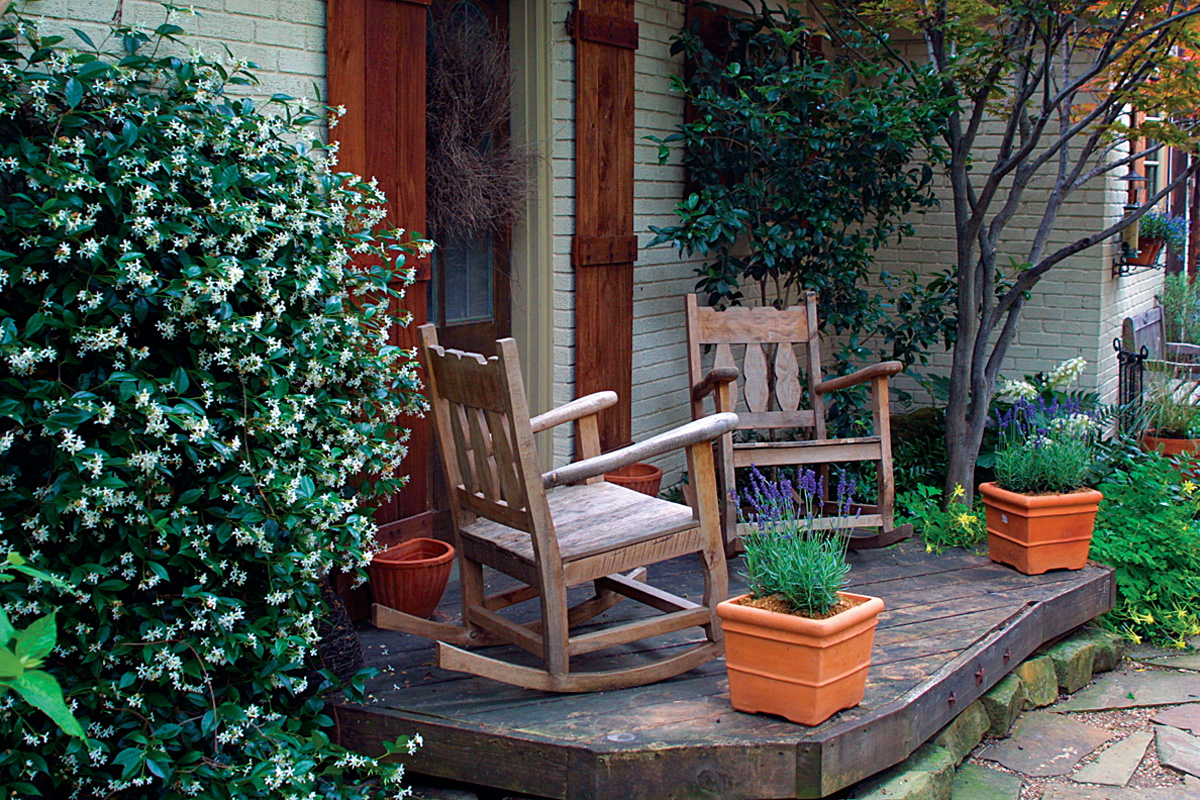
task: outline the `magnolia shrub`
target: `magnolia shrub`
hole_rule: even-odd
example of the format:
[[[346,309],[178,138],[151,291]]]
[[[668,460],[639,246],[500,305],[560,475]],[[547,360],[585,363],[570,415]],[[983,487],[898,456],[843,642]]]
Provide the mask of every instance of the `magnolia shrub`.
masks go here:
[[[394,310],[409,271],[397,235],[372,233],[384,217],[384,198],[373,183],[333,171],[335,148],[312,141],[321,116],[282,96],[260,106],[226,90],[253,83],[245,63],[215,61],[189,49],[170,20],[153,32],[120,27],[98,45],[78,31],[80,49],[70,49],[10,8],[0,19],[0,550],[21,552],[32,566],[66,580],[65,591],[45,582],[0,585],[0,604],[16,626],[58,609],[59,638],[43,667],[55,673],[88,739],[73,738],[52,728],[11,691],[0,703],[0,794],[69,797],[343,798],[376,796],[398,773],[331,745],[306,665],[317,645],[321,582],[332,568],[360,568],[369,561],[375,528],[367,502],[401,487],[401,415],[419,406],[412,353],[389,343],[405,318]]]

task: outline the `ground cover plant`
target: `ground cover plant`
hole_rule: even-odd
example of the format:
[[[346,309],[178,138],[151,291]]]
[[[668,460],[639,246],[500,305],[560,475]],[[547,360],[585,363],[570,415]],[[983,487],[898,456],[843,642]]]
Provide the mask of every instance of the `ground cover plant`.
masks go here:
[[[333,156],[313,140],[320,117],[282,98],[262,107],[230,96],[253,79],[242,62],[217,63],[189,50],[170,19],[152,34],[124,27],[97,45],[82,34],[72,50],[9,7],[0,19],[0,553],[21,552],[35,568],[64,581],[24,580],[0,583],[0,606],[15,629],[26,630],[57,610],[57,637],[51,651],[39,644],[38,668],[55,676],[87,740],[53,729],[14,691],[0,699],[0,796],[208,798],[360,798],[398,790],[398,771],[330,745],[313,661],[324,576],[334,568],[361,568],[368,560],[375,530],[364,502],[400,487],[401,415],[418,404],[411,353],[388,344],[391,329],[404,321],[390,309],[407,274],[395,237],[371,232],[383,217],[383,198],[372,184],[332,171]]]
[[[1101,621],[1138,642],[1145,638],[1161,646],[1186,647],[1186,639],[1200,633],[1200,486],[1181,474],[1176,463],[1155,453],[1127,453],[1097,487],[1104,495],[1097,518],[1090,557],[1115,568],[1118,597],[1116,606]]]

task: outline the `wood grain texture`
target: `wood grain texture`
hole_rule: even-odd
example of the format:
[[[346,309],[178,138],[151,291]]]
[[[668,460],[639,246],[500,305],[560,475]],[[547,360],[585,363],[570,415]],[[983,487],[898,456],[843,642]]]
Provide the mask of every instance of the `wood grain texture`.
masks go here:
[[[599,416],[601,448],[608,451],[631,441],[633,294],[634,229],[633,225],[634,105],[634,54],[629,37],[637,35],[631,0],[579,0],[575,13],[585,20],[608,20],[605,26],[591,26],[595,32],[603,28],[621,38],[619,44],[604,40],[613,37],[576,38],[575,131],[576,172],[575,237],[572,248],[575,265],[575,289],[576,393],[580,395],[603,390],[617,391],[619,403]]]
[[[551,695],[444,672],[433,667],[431,644],[385,632],[362,634],[369,664],[385,672],[368,686],[374,706],[339,709],[344,740],[370,749],[370,742],[417,730],[438,743],[407,764],[413,770],[546,797],[615,800],[803,798],[829,794],[903,759],[1038,647],[1111,607],[1115,589],[1111,570],[1091,565],[1080,571],[1028,577],[961,550],[927,555],[919,543],[907,542],[887,550],[851,554],[853,590],[883,597],[888,607],[881,617],[864,703],[810,729],[771,716],[742,714],[730,709],[723,666],[719,660],[653,685],[588,695]],[[645,664],[696,645],[703,639],[694,629],[579,657],[582,669],[603,669]],[[676,597],[697,600],[703,589],[691,558],[652,565],[649,578]],[[598,626],[646,618],[652,612],[637,603],[618,604],[597,620]],[[453,586],[434,619],[453,614],[458,601]],[[495,756],[517,762],[480,765]],[[744,590],[735,576],[733,595]],[[509,655],[511,649],[481,651]]]

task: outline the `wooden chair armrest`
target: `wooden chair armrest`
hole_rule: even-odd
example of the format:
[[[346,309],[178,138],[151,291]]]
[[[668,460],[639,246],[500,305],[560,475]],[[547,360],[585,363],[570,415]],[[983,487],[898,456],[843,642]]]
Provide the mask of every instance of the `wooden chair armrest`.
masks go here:
[[[1169,351],[1173,355],[1200,356],[1200,345],[1190,344],[1191,343],[1167,342],[1164,345],[1164,350]]]
[[[737,380],[740,374],[738,367],[727,366],[725,367],[717,367],[709,371],[702,381],[693,386],[692,393],[692,401],[699,401],[714,391],[720,386]]]
[[[904,367],[900,361],[887,361],[866,367],[848,375],[841,376],[819,382],[814,388],[817,394],[822,394],[861,384],[882,377],[889,377],[903,371]]]
[[[575,420],[598,412],[614,405],[617,401],[618,397],[616,393],[611,391],[602,391],[579,398],[530,419],[530,424],[533,432],[537,433],[567,422]]]
[[[738,424],[738,417],[735,413],[725,412],[704,417],[638,443],[601,455],[575,462],[543,474],[542,478],[545,488],[580,482],[633,463],[646,460],[661,454],[711,440],[735,428]]]

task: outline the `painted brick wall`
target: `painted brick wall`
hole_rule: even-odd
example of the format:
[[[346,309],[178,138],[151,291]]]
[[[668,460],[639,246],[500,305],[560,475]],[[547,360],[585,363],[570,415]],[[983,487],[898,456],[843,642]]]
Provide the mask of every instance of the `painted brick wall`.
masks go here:
[[[212,58],[223,56],[226,46],[234,57],[257,63],[261,85],[244,93],[249,96],[265,98],[277,92],[310,99],[326,97],[325,22],[325,0],[189,0],[196,16],[178,11],[172,20],[191,34],[188,38]],[[31,13],[45,17],[43,32],[63,33],[70,45],[78,41],[68,28],[80,28],[98,43],[108,32],[107,24],[118,7],[118,0],[44,0],[28,7]],[[122,21],[152,29],[163,23],[165,12],[160,4],[146,0],[123,0]]]

